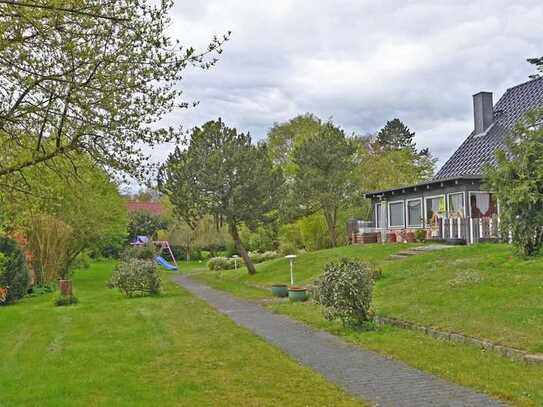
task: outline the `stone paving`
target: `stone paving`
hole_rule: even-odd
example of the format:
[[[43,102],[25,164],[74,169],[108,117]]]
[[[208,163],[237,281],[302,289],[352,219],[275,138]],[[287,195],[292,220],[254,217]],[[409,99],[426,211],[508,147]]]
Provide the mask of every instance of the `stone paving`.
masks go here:
[[[410,367],[370,351],[344,343],[337,337],[323,331],[316,330],[282,315],[275,314],[254,303],[235,298],[228,294],[196,282],[185,276],[181,275],[174,278],[176,282],[192,293],[202,298],[239,325],[248,329],[281,349],[293,358],[316,371],[356,397],[373,405],[384,406],[501,406],[505,404],[481,394]]]

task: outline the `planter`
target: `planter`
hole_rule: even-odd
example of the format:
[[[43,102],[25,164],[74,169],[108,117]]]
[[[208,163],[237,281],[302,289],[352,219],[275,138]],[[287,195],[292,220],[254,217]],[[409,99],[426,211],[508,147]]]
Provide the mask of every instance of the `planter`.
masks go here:
[[[72,295],[72,281],[70,280],[59,280],[59,287],[61,295],[65,297],[71,297]]]
[[[272,295],[276,297],[287,297],[288,295],[288,286],[285,284],[274,284],[271,289]]]
[[[396,243],[397,241],[396,233],[392,232],[390,232],[386,234],[386,236],[387,242],[392,243]]]
[[[289,300],[294,302],[305,301],[308,299],[308,293],[306,288],[292,286],[288,288],[288,294]]]
[[[414,232],[406,232],[405,235],[405,241],[409,242],[407,243],[412,243],[416,241],[416,236]]]

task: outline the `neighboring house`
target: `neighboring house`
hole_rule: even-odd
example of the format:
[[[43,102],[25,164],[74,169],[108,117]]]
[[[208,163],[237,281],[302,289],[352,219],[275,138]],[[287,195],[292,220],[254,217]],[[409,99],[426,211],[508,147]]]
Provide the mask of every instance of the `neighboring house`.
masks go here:
[[[163,210],[162,206],[160,202],[154,202],[148,201],[144,202],[140,201],[128,201],[126,204],[127,210],[129,214],[139,212],[147,212],[151,214],[159,216],[162,214]]]
[[[420,184],[367,193],[366,197],[371,198],[374,209],[374,225],[381,233],[382,238],[404,240],[416,230],[426,230],[429,238],[463,241],[474,243],[482,239],[497,238],[499,205],[494,194],[485,190],[482,184],[484,165],[495,163],[495,152],[504,147],[506,138],[528,111],[543,107],[543,78],[538,78],[508,89],[494,107],[492,92],[481,92],[473,95],[474,115],[474,130],[431,180]]]

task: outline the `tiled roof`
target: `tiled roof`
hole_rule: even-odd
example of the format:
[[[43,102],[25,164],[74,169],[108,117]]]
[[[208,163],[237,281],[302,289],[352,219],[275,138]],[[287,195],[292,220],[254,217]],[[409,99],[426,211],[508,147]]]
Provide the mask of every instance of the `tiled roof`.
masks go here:
[[[538,78],[508,89],[494,107],[494,122],[483,135],[476,135],[472,133],[469,136],[436,174],[434,180],[454,177],[482,175],[484,165],[495,163],[495,154],[496,150],[504,147],[504,141],[519,120],[529,111],[535,108],[543,107],[543,78]]]
[[[162,207],[160,202],[146,202],[134,201],[130,201],[125,204],[129,213],[140,212],[147,212],[151,213],[155,215],[161,215],[162,211]]]

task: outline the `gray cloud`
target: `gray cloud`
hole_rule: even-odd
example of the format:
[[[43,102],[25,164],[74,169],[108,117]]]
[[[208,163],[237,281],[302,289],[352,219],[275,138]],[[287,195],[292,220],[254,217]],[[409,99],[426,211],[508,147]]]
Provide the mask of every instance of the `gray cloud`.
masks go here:
[[[181,41],[191,45],[204,46],[212,35],[232,30],[233,34],[217,67],[207,72],[189,71],[182,86],[188,99],[201,101],[198,107],[168,117],[169,122],[180,123],[189,128],[220,116],[229,124],[252,133],[255,139],[263,138],[274,122],[285,121],[297,114],[312,112],[323,118],[331,117],[349,132],[364,134],[376,131],[389,119],[398,117],[417,133],[416,140],[421,147],[426,146],[443,162],[468,134],[472,127],[471,95],[481,90],[494,91],[496,99],[509,87],[524,81],[534,69],[525,62],[526,57],[543,55],[543,3],[539,0],[494,0],[342,1],[276,0],[272,2],[235,0],[209,0],[201,2],[177,2],[173,10],[171,31]],[[152,154],[158,159],[163,159],[172,146],[164,146]]]

